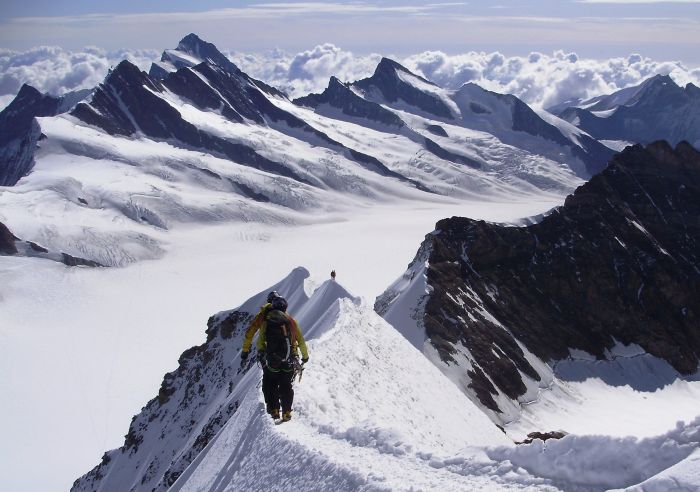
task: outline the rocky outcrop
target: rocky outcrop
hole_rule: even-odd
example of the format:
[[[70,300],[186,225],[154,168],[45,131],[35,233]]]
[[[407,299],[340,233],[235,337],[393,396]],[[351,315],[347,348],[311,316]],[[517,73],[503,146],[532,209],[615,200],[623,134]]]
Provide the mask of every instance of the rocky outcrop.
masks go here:
[[[34,152],[41,137],[41,131],[35,120],[36,117],[53,116],[66,111],[80,100],[87,96],[90,91],[79,91],[59,97],[43,94],[31,86],[24,84],[15,98],[5,109],[0,112],[0,186],[13,186],[32,169],[34,162]]]
[[[682,375],[698,370],[700,342],[700,153],[684,142],[674,149],[662,141],[645,147],[634,145],[615,157],[607,169],[576,190],[561,207],[536,224],[525,227],[508,227],[455,216],[438,222],[436,231],[428,236],[421,250],[430,252],[425,269],[427,293],[420,321],[428,341],[445,365],[459,364],[460,353],[468,352],[468,362],[463,369],[463,381],[485,407],[499,413],[498,394],[516,400],[527,392],[526,378],[538,382],[542,376],[532,355],[550,363],[569,357],[572,349],[583,350],[602,360],[617,343],[638,345],[647,353],[665,360]],[[383,297],[380,309],[386,311],[393,300]]]
[[[13,256],[21,256],[47,259],[59,262],[69,266],[86,266],[95,267],[104,266],[99,263],[70,255],[65,253],[53,252],[31,241],[25,241],[18,238],[2,223],[0,223],[0,255]]]
[[[0,255],[12,255],[17,254],[18,251],[15,243],[17,239],[4,224],[0,223]]]
[[[351,118],[359,118],[368,120],[379,123],[388,127],[395,127],[395,131],[406,126],[398,115],[376,103],[368,101],[361,97],[352,90],[351,84],[343,83],[335,77],[331,77],[327,88],[322,94],[311,94],[294,100],[294,103],[303,106],[315,108],[325,104],[338,109],[345,115]]]

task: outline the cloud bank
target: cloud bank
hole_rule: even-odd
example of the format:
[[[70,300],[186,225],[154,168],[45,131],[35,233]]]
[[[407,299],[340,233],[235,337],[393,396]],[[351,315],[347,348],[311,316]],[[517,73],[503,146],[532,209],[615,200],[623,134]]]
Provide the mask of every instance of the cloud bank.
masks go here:
[[[451,56],[439,51],[427,51],[404,58],[394,58],[408,68],[443,87],[456,89],[465,83],[472,82],[492,91],[514,94],[533,106],[546,107],[572,99],[585,99],[637,84],[658,73],[671,75],[678,84],[684,85],[690,82],[700,85],[700,68],[690,68],[678,61],[658,61],[638,54],[601,60],[581,58],[575,53],[556,51],[550,54],[534,52],[526,56],[506,56],[498,52],[471,52]],[[320,92],[326,87],[330,76],[335,75],[343,81],[352,81],[371,75],[382,55],[356,55],[331,44],[325,44],[295,55],[275,51],[260,55],[229,54],[230,58],[249,74],[285,90],[292,98],[311,92]]]
[[[498,52],[474,52],[452,55],[439,51],[427,51],[406,57],[392,57],[420,75],[444,87],[455,89],[468,82],[476,83],[492,91],[514,94],[533,106],[546,107],[571,99],[585,99],[637,84],[656,73],[669,74],[682,86],[690,82],[700,85],[700,67],[686,67],[682,62],[655,60],[638,54],[600,60],[579,57],[576,53],[557,51],[549,54],[534,52],[526,56],[507,56]],[[160,53],[153,50],[131,50],[109,51],[91,47],[75,53],[56,47],[43,46],[20,52],[0,49],[0,108],[5,107],[24,82],[31,84],[41,91],[59,95],[72,90],[94,87],[101,82],[109,69],[125,58],[147,71],[151,61],[159,58]],[[278,87],[293,97],[323,91],[332,75],[344,81],[354,81],[371,75],[380,59],[380,54],[357,54],[328,43],[295,54],[277,50],[254,54],[226,52],[230,59],[250,75]]]
[[[41,46],[22,52],[0,49],[0,108],[5,106],[19,90],[23,83],[28,83],[42,92],[60,95],[70,91],[94,87],[102,81],[111,67],[126,59],[143,69],[147,70],[151,62],[159,56],[158,52],[151,50],[129,50],[107,51],[94,47],[88,47],[78,52],[68,51],[56,46]]]

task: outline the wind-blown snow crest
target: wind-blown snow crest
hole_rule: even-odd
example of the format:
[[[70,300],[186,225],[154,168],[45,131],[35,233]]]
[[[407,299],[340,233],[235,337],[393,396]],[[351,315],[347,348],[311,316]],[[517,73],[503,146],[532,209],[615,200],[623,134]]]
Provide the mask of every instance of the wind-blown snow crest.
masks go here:
[[[322,322],[312,330],[323,334],[309,342],[310,359],[301,382],[297,383],[293,421],[276,428],[265,414],[261,396],[257,390],[248,395],[241,409],[174,486],[172,490],[255,490],[317,490],[330,487],[336,490],[407,490],[411,488],[442,490],[471,490],[482,487],[501,488],[498,477],[480,476],[466,477],[444,470],[441,459],[473,446],[513,446],[511,441],[416,349],[360,300],[345,298],[333,302],[329,308],[333,315],[320,318]],[[329,281],[319,289],[339,289],[335,282]]]

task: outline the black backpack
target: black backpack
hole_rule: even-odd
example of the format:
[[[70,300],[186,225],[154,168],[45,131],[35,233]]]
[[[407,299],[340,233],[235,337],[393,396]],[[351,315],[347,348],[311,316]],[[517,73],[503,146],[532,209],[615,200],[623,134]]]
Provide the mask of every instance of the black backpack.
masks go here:
[[[292,343],[292,326],[287,316],[284,312],[277,310],[270,310],[266,316],[265,336],[266,348],[265,353],[266,363],[269,369],[276,371],[282,370],[288,372],[293,369],[292,358],[293,360]]]

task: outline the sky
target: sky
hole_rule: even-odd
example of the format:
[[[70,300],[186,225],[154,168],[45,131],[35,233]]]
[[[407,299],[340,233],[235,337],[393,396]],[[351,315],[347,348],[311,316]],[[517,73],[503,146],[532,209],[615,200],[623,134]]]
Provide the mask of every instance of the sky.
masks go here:
[[[0,110],[10,103],[24,82],[54,95],[97,86],[110,68],[126,58],[146,72],[165,48],[175,48],[182,37],[191,32],[214,44],[246,72],[281,89],[292,97],[323,91],[331,75],[350,82],[370,75],[383,55],[393,58],[417,73],[445,87],[455,88],[472,81],[490,90],[514,94],[535,107],[546,107],[571,99],[585,99],[635,85],[656,74],[670,74],[678,84],[700,83],[700,0],[671,1],[647,0],[549,0],[444,2],[419,0],[343,2],[242,1],[202,0],[197,2],[176,0],[161,1],[4,0],[0,9]]]
[[[105,49],[161,49],[191,31],[228,50],[259,52],[276,48],[296,52],[327,42],[357,53],[377,52],[405,56],[422,50],[439,50],[450,53],[478,50],[498,50],[509,55],[526,54],[530,51],[569,50],[586,57],[608,57],[640,52],[647,56],[700,64],[700,0],[671,1],[651,0],[518,0],[451,2],[404,0],[393,1],[371,0],[352,2],[239,1],[201,0],[196,2],[177,0],[138,1],[34,0],[3,0],[0,16],[0,47],[22,51],[40,45],[54,45],[73,50],[88,46],[98,46]]]

